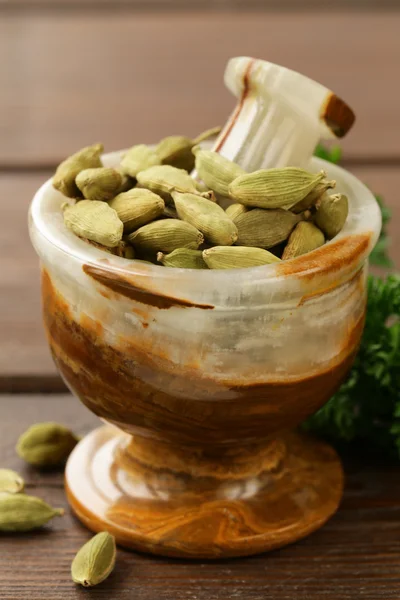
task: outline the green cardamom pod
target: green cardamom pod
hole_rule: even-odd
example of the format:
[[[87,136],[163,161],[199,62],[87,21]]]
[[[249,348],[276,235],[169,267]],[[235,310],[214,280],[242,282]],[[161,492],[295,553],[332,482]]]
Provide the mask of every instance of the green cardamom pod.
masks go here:
[[[150,222],[162,215],[165,208],[165,204],[162,198],[149,190],[141,188],[134,188],[134,189],[118,195],[109,202],[109,206],[116,211],[118,217],[122,222],[124,226],[124,233],[129,233]]]
[[[39,467],[51,467],[63,464],[79,440],[69,429],[59,424],[53,422],[37,423],[28,428],[20,437],[17,444],[16,450],[19,456],[31,465]]]
[[[283,207],[291,204],[295,204],[303,199],[324,179],[326,174],[322,170],[319,174],[310,173],[301,168],[293,167],[264,169],[237,177],[229,186],[229,194],[232,199],[247,206],[270,209]]]
[[[199,193],[208,193],[211,195],[215,196],[211,190],[209,190],[208,186],[205,185],[204,182],[200,181],[195,181],[196,188]],[[216,201],[216,199],[212,201]],[[193,157],[194,159],[194,154]]]
[[[14,494],[4,493],[0,495],[0,532],[24,532],[33,530],[41,527],[56,516],[61,516],[65,513],[63,509],[54,509],[38,497],[26,495],[22,493]]]
[[[120,166],[116,167],[115,166],[115,170],[121,175],[121,184],[116,193],[116,195],[127,191],[135,187],[136,183],[136,179],[130,177],[124,173],[123,172]]]
[[[246,173],[240,166],[217,153],[212,151],[202,150],[199,146],[192,148],[195,155],[195,167],[199,177],[209,188],[218,194],[224,196],[229,196],[229,185],[237,178]]]
[[[314,218],[315,223],[326,235],[328,239],[331,239],[339,233],[343,227],[347,218],[349,209],[347,196],[340,194],[329,195],[325,194],[321,200]]]
[[[119,245],[114,249],[116,255],[124,258],[131,259],[135,258],[135,253],[134,249],[131,245],[124,241],[121,241]]]
[[[102,144],[94,144],[96,145],[86,147],[69,157],[59,165],[53,178],[53,186],[63,194],[68,197],[74,198],[79,197],[80,191],[76,184],[75,178],[83,169],[103,167],[100,156],[104,149]]]
[[[100,167],[96,168],[85,169],[78,174],[75,181],[80,190],[85,198],[90,200],[105,201],[111,200],[116,194],[122,183],[122,175],[116,170],[111,168]]]
[[[330,181],[320,182],[312,191],[308,193],[306,197],[302,200],[294,204],[284,207],[287,209],[289,209],[296,214],[298,214],[314,206],[327,190],[331,188],[335,188],[336,183],[335,179]]]
[[[208,268],[203,259],[202,252],[201,250],[194,250],[186,248],[179,248],[168,254],[164,254],[160,251],[157,255],[157,260],[165,266],[178,268],[201,269],[206,269]]]
[[[216,246],[203,251],[203,258],[207,265],[211,269],[229,269],[246,268],[265,265],[280,262],[280,259],[266,250],[259,248],[232,246]]]
[[[190,172],[194,168],[195,158],[192,152],[192,148],[196,145],[205,140],[216,135],[220,132],[221,128],[217,126],[217,128],[210,129],[202,133],[193,140],[185,136],[181,136],[177,135],[173,136],[169,136],[161,140],[155,149],[163,165],[164,163]]]
[[[239,216],[243,214],[249,210],[249,208],[239,203],[233,203],[228,206],[225,210],[226,213],[229,218],[233,221]]]
[[[122,172],[134,179],[140,171],[143,171],[151,167],[161,164],[160,158],[152,148],[143,144],[133,146],[127,151],[122,159],[120,166]]]
[[[5,492],[12,494],[18,493],[23,491],[24,487],[24,481],[20,475],[13,470],[9,469],[0,468],[0,493]]]
[[[223,209],[217,204],[200,196],[188,193],[172,192],[172,195],[178,215],[182,220],[191,224],[203,234],[207,242],[218,245],[232,245],[237,239],[237,229],[232,220],[228,217]]]
[[[284,209],[272,209],[268,210],[262,209],[254,209],[240,215],[235,219],[235,223],[238,233],[237,245],[246,246],[251,246],[263,248],[270,248],[287,239],[297,223],[303,218],[299,215],[296,215]]]
[[[169,165],[163,165],[159,166],[155,166],[138,173],[137,180],[141,187],[146,188],[162,197],[168,203],[172,202],[171,193],[174,190],[184,192],[197,193],[196,183],[192,178],[185,170],[176,168]]]
[[[325,237],[321,230],[311,223],[309,222],[303,221],[298,223],[290,235],[282,256],[283,261],[300,256],[318,248],[325,243]]]
[[[117,213],[107,203],[93,200],[82,200],[73,205],[66,206],[64,210],[64,222],[66,226],[78,236],[98,243],[108,247],[113,247],[118,246],[122,238],[123,232],[123,223],[118,217]]]
[[[86,587],[94,586],[105,580],[111,573],[114,568],[116,560],[116,547],[115,538],[107,532],[100,532],[80,548],[73,561],[71,567],[71,575],[73,582]]]
[[[137,249],[144,251],[169,253],[178,248],[184,248],[197,249],[204,240],[203,234],[189,223],[174,219],[166,219],[164,220],[155,221],[144,226],[127,236],[130,243]]]

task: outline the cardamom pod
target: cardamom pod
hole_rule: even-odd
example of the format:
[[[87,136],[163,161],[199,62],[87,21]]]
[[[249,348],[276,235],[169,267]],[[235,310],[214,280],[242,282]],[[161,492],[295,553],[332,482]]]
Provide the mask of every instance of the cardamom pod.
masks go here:
[[[282,256],[283,261],[300,256],[309,252],[321,246],[325,243],[325,237],[321,230],[311,223],[309,222],[303,221],[298,223],[290,235]]]
[[[206,193],[213,194],[213,192],[201,181],[195,181],[196,188],[198,192],[202,193]],[[193,157],[194,159],[194,154]],[[215,194],[214,195],[215,197]]]
[[[179,248],[168,254],[164,254],[160,251],[157,255],[157,260],[165,266],[178,268],[201,269],[206,269],[208,268],[203,259],[202,252],[201,250],[194,250],[186,248]]]
[[[121,241],[119,245],[114,249],[116,255],[125,258],[130,259],[134,259],[135,257],[135,252],[133,247],[126,242],[125,241]]]
[[[348,215],[348,197],[340,193],[339,194],[329,195],[324,195],[321,200],[314,218],[315,223],[326,235],[328,239],[335,237],[342,229]]]
[[[65,513],[63,509],[54,509],[38,497],[27,495],[22,493],[14,494],[5,493],[0,495],[0,532],[24,532],[33,530],[41,527],[56,516],[61,516]]]
[[[51,467],[63,464],[79,440],[69,429],[59,424],[52,422],[46,422],[33,425],[26,430],[20,437],[17,444],[16,450],[19,456],[31,465],[39,467]]]
[[[121,176],[121,184],[116,193],[116,195],[127,191],[135,187],[136,183],[136,179],[130,177],[124,173],[123,172],[120,166],[114,168],[116,169],[114,170],[118,171]]]
[[[64,222],[66,226],[78,236],[88,239],[108,247],[114,247],[118,245],[122,238],[123,230],[123,223],[118,217],[117,213],[107,203],[93,200],[83,200],[73,205],[66,206],[64,212]]]
[[[134,179],[140,171],[143,171],[151,167],[161,164],[160,158],[154,150],[148,146],[141,144],[132,147],[127,151],[122,159],[120,166],[122,172]]]
[[[135,248],[144,251],[164,252],[168,253],[179,248],[184,248],[197,249],[204,240],[203,235],[193,226],[188,223],[174,219],[165,219],[150,223],[140,228],[136,231],[127,236],[129,241]]]
[[[254,209],[238,216],[234,221],[238,231],[237,245],[246,246],[251,246],[263,248],[270,248],[287,239],[295,226],[302,218],[300,215],[296,215],[284,209],[272,209],[268,210],[262,209]]]
[[[105,201],[111,200],[116,194],[122,183],[122,178],[120,173],[116,170],[112,168],[99,167],[95,168],[85,169],[78,174],[75,180],[78,187],[85,198],[90,200]]]
[[[203,258],[207,265],[211,269],[232,269],[253,267],[280,262],[280,259],[266,250],[260,248],[256,248],[235,246],[216,246],[203,251]]]
[[[195,167],[198,175],[205,184],[216,193],[225,196],[229,196],[229,185],[237,178],[246,173],[240,166],[217,153],[212,151],[202,150],[199,146],[192,148],[195,155]]]
[[[171,191],[175,190],[183,192],[197,193],[195,181],[191,177],[185,170],[176,168],[169,165],[162,165],[160,166],[155,166],[138,173],[137,179],[140,186],[146,188],[162,197],[168,203],[172,202],[171,195]]]
[[[264,169],[237,177],[229,186],[229,194],[234,200],[247,206],[270,209],[283,207],[292,204],[296,204],[302,200],[324,179],[326,174],[322,170],[319,174],[310,173],[301,168],[293,167]]]
[[[195,158],[192,152],[193,147],[206,139],[215,136],[220,132],[221,128],[217,126],[217,128],[210,129],[202,133],[193,140],[184,136],[169,136],[161,140],[154,150],[160,158],[162,164],[167,164],[190,172],[194,168]]]
[[[80,196],[80,192],[75,180],[80,171],[90,168],[103,167],[100,157],[104,149],[103,144],[94,144],[96,145],[86,147],[69,157],[58,166],[52,182],[54,187],[67,197],[75,198]]]
[[[85,587],[95,586],[105,580],[111,573],[114,568],[116,560],[116,547],[115,538],[107,532],[101,532],[96,535],[80,548],[73,561],[71,567],[71,577],[74,582]]]
[[[23,491],[24,487],[24,481],[20,475],[14,471],[10,469],[4,469],[0,468],[0,493],[5,492],[12,494],[18,493]]]
[[[189,223],[198,229],[209,243],[219,245],[232,245],[237,239],[237,228],[233,222],[219,205],[207,199],[188,193],[172,192],[172,195],[178,215],[182,220]]]
[[[161,197],[147,189],[139,188],[135,188],[127,192],[118,195],[108,203],[111,208],[115,210],[119,218],[122,222],[124,226],[124,233],[130,233],[136,229],[152,221],[163,214],[165,204]]]
[[[301,213],[314,206],[327,190],[331,188],[335,188],[336,183],[335,179],[330,181],[324,181],[319,183],[304,199],[299,202],[284,207],[290,210],[296,214]]]
[[[243,204],[237,203],[233,203],[228,206],[225,210],[226,213],[229,218],[233,221],[239,216],[243,214],[249,210],[248,207],[244,206]]]

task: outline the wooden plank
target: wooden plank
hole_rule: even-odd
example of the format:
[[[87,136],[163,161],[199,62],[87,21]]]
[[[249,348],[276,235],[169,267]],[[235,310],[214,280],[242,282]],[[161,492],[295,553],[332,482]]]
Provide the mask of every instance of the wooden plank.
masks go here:
[[[56,374],[48,349],[42,325],[39,280],[39,262],[29,241],[27,222],[28,207],[35,191],[49,175],[14,174],[0,176],[0,195],[2,199],[3,227],[0,237],[0,270],[1,274],[0,293],[0,357],[0,375],[11,376],[17,374],[21,375]]]
[[[351,600],[362,597],[366,600],[398,600],[400,580],[400,481],[398,465],[372,464],[349,458],[345,461],[347,477],[344,499],[339,512],[325,527],[301,542],[271,553],[250,558],[227,561],[189,561],[164,559],[118,550],[116,569],[110,578],[89,593],[95,599],[123,600],[130,597],[145,600],[219,600],[239,598],[250,600],[309,600],[313,599],[336,600]],[[40,420],[56,419],[81,432],[92,425],[92,418],[76,400],[66,396],[0,396],[0,409],[3,415],[0,442],[0,465],[20,469],[29,481],[28,492],[38,495],[54,505],[64,507],[67,513],[40,532],[28,534],[1,536],[0,569],[0,600],[77,600],[85,594],[70,581],[70,564],[75,552],[91,536],[70,514],[62,487],[62,473],[30,473],[14,455],[12,450],[19,432],[29,423]]]
[[[344,144],[350,157],[400,157],[397,128],[400,81],[396,76],[400,46],[400,11],[311,12],[293,11],[249,11],[240,13],[203,11],[158,13],[126,11],[67,11],[61,16],[57,12],[36,10],[25,12],[4,11],[0,20],[0,133],[0,166],[53,165],[67,154],[93,141],[101,139],[110,150],[144,141],[149,142],[171,133],[195,134],[201,130],[225,121],[235,102],[223,84],[223,73],[227,60],[238,53],[262,57],[300,71],[328,85],[352,105],[358,116],[357,125]]]
[[[30,8],[63,9],[75,9],[82,10],[82,8],[96,6],[96,10],[105,8],[111,10],[118,8],[140,10],[144,8],[148,10],[166,10],[182,9],[186,11],[202,9],[208,9],[229,11],[258,9],[263,10],[279,10],[286,9],[303,10],[318,9],[319,11],[332,8],[331,0],[303,0],[300,7],[298,0],[193,0],[189,3],[185,0],[0,0],[0,9],[25,10]],[[376,0],[336,0],[335,9],[341,8],[349,10],[366,8],[381,11],[386,8],[398,8],[398,0],[380,0],[379,5],[376,4]]]
[[[0,281],[0,390],[30,391],[35,390],[41,391],[62,389],[49,353],[43,330],[41,318],[38,260],[30,243],[27,230],[27,213],[30,200],[37,188],[51,173],[38,174],[0,174],[0,196],[3,200],[3,227],[0,239],[0,271],[2,275]],[[374,190],[382,194],[393,213],[390,231],[392,240],[391,253],[397,268],[400,268],[400,204],[398,200],[400,185],[400,171],[395,168],[375,167],[353,167],[352,171],[370,186]]]

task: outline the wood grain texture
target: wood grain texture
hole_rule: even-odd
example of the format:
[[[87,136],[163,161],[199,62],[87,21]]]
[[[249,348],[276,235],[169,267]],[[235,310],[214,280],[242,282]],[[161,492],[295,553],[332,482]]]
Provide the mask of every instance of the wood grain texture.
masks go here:
[[[373,465],[347,459],[345,496],[339,511],[329,523],[305,540],[275,552],[251,558],[217,562],[169,560],[119,550],[115,572],[105,583],[89,592],[91,598],[119,600],[136,597],[142,600],[215,600],[241,598],[248,600],[352,600],[359,597],[368,600],[398,600],[400,581],[400,488],[399,467],[382,464]],[[86,596],[88,592],[75,587],[70,580],[70,563],[75,553],[90,535],[67,511],[66,515],[41,532],[15,536],[3,534],[0,538],[0,600],[77,600]],[[61,473],[43,474],[25,469],[13,450],[16,437],[27,425],[39,420],[56,419],[82,433],[97,422],[77,401],[68,396],[0,396],[0,409],[3,415],[0,440],[0,464],[20,470],[29,482],[28,491],[42,497],[56,506],[67,507]]]
[[[42,323],[40,300],[39,270],[38,261],[29,239],[27,227],[27,213],[30,201],[37,188],[52,174],[48,171],[39,174],[31,173],[22,173],[0,174],[0,196],[2,203],[3,228],[0,237],[0,267],[2,275],[0,281],[0,389],[9,390],[13,384],[22,391],[30,389],[43,390],[53,389],[54,379],[49,379],[57,376],[48,348]],[[400,269],[400,206],[398,199],[400,184],[400,171],[393,167],[352,167],[351,171],[360,178],[374,190],[382,194],[393,214],[389,230],[392,240],[391,251],[396,267]],[[16,376],[27,376],[25,388],[23,380],[15,381]]]
[[[188,12],[192,10],[205,9],[224,11],[250,10],[254,9],[263,10],[279,10],[290,9],[307,11],[316,7],[319,11],[326,9],[330,10],[332,6],[331,0],[303,0],[300,6],[298,0],[193,0],[189,3],[185,0],[0,0],[0,9],[23,10],[34,8],[79,10],[83,8],[96,6],[96,10],[107,9],[112,11],[118,8],[137,10],[145,9],[150,10],[184,10]],[[368,8],[380,11],[386,8],[398,8],[397,0],[380,0],[379,5],[376,4],[376,0],[336,0],[335,7],[351,10]]]
[[[88,10],[60,15],[49,11],[19,12],[5,11],[0,20],[0,55],[6,57],[0,63],[0,165],[53,165],[66,155],[91,142],[102,140],[108,151],[142,141],[149,142],[172,133],[195,134],[204,129],[224,122],[234,105],[234,100],[223,84],[223,73],[228,58],[240,54],[265,58],[301,71],[327,85],[353,108],[358,116],[356,126],[344,143],[348,157],[399,156],[398,131],[398,103],[400,84],[395,76],[400,48],[400,12],[318,12],[304,13],[300,11],[225,13],[206,11],[156,13],[115,11],[106,13]]]

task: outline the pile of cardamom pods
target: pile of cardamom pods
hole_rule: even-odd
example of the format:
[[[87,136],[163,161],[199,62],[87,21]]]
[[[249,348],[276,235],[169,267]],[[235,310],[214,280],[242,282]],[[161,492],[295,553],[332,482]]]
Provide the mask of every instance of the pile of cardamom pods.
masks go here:
[[[63,516],[65,511],[61,508],[54,508],[40,498],[24,492],[25,482],[19,473],[7,468],[0,468],[0,533],[21,533],[30,532],[40,529],[49,523],[53,518]],[[43,469],[63,467],[69,455],[80,439],[67,428],[60,424],[52,422],[34,424],[20,436],[16,448],[18,456],[33,467]],[[85,587],[95,586],[105,580],[113,571],[116,561],[116,545],[114,536],[107,532],[100,532],[80,548],[73,560],[71,566],[71,577],[74,582]]]
[[[172,267],[199,269],[225,269],[250,267],[273,263],[298,257],[319,247],[339,233],[348,216],[348,198],[342,194],[328,194],[336,183],[326,179],[325,171],[314,173],[295,167],[265,169],[247,173],[238,165],[214,152],[202,149],[199,143],[219,132],[217,127],[202,133],[195,140],[182,136],[170,136],[160,141],[154,148],[143,144],[134,146],[127,151],[117,168],[105,168],[101,162],[102,144],[84,148],[61,163],[53,179],[54,187],[72,200],[63,204],[64,224],[79,237],[109,252],[124,257]]]

